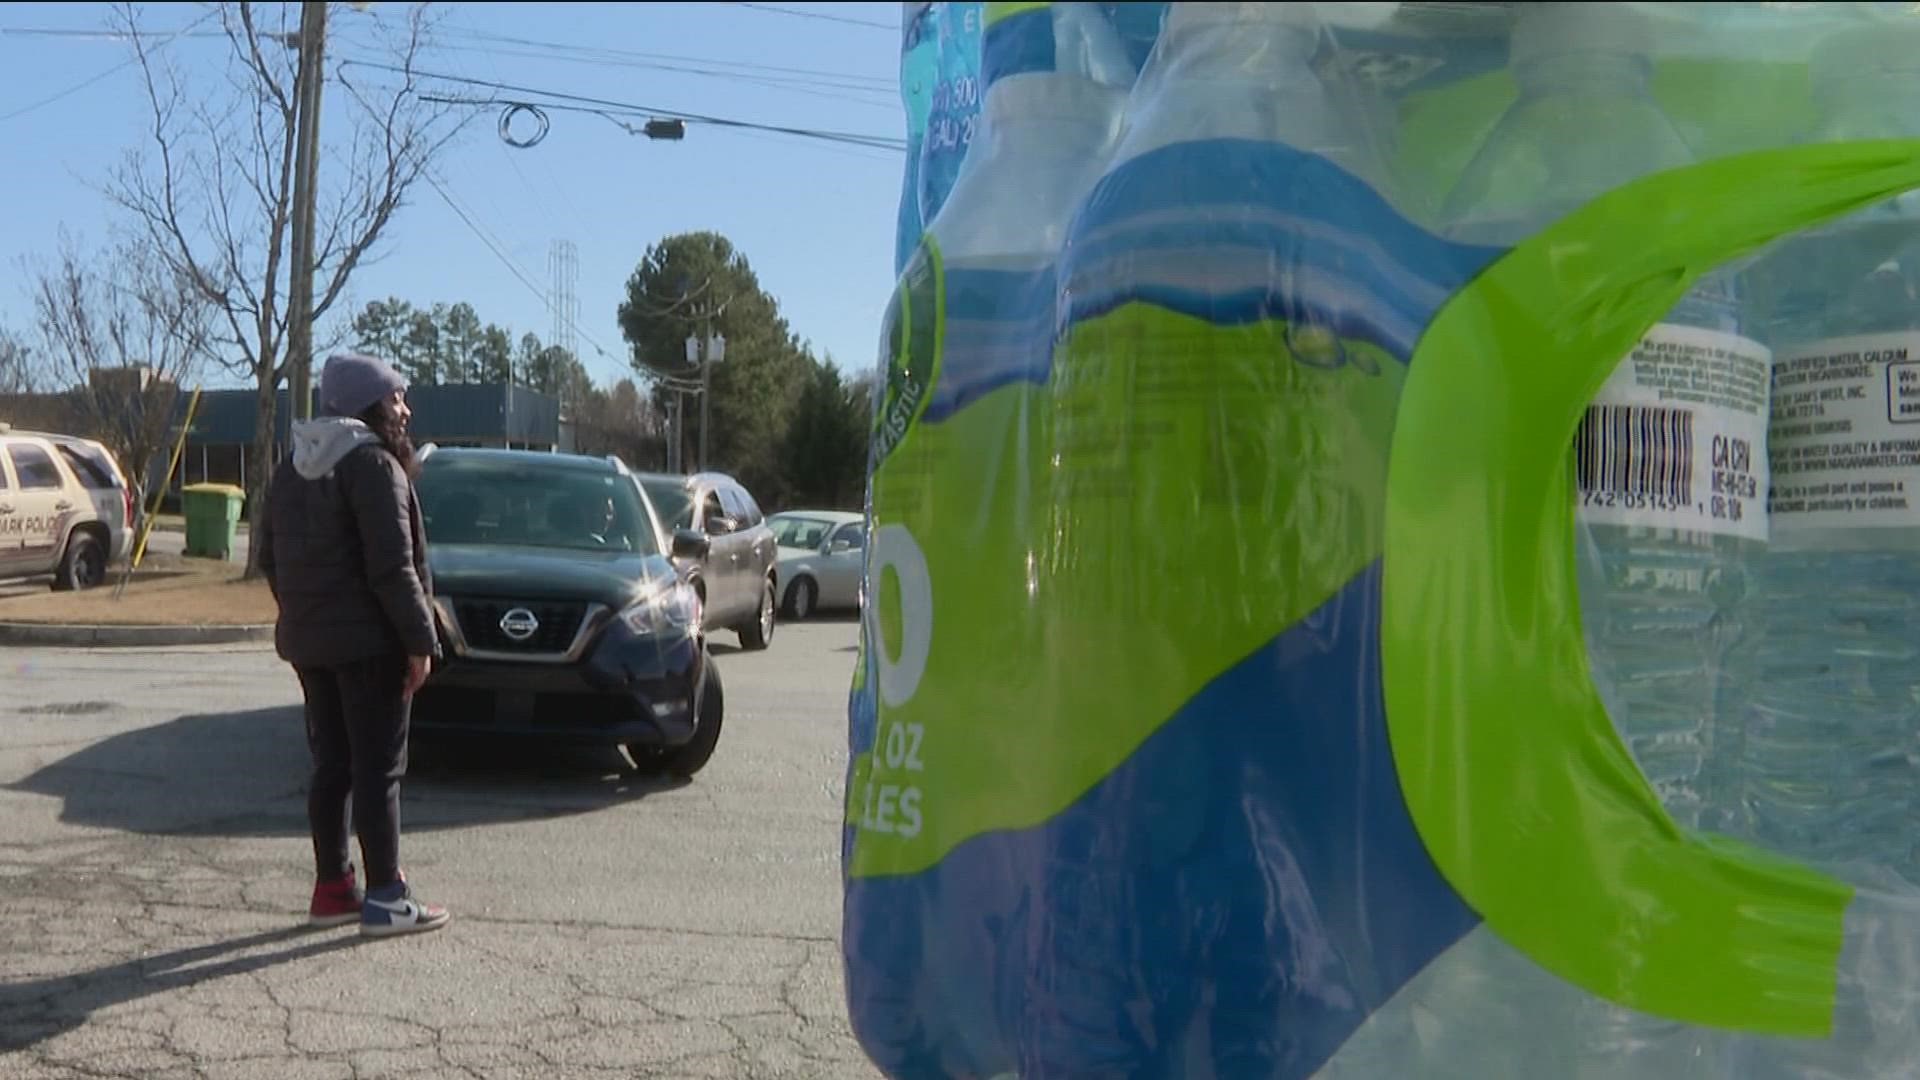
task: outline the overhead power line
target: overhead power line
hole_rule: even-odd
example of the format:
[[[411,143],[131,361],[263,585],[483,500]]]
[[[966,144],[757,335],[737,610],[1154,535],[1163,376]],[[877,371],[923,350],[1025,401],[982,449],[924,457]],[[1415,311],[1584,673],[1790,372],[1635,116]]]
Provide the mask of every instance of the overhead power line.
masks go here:
[[[441,102],[479,107],[523,107],[595,113],[611,118],[617,116],[670,120],[801,137],[888,150],[905,150],[905,140],[893,137],[764,123],[647,106],[582,95],[473,78],[435,73],[369,61],[349,60],[341,66],[357,66],[457,84],[481,87],[492,91],[529,97],[476,99],[468,98],[434,98]]]
[[[138,56],[133,56],[88,78],[50,95],[0,115],[0,122],[9,121],[55,103],[96,84],[138,62]],[[163,37],[153,47],[154,51],[163,48],[181,37],[187,36],[215,17],[219,12],[210,11],[194,22]],[[6,30],[8,34],[50,33],[50,31]],[[115,32],[111,36],[121,39],[129,39],[131,35]]]
[[[873,89],[877,92],[894,93],[897,89],[895,80],[887,76],[850,74],[846,72],[677,54],[621,49],[500,34],[460,27],[443,27],[436,31],[436,37],[453,37],[479,42],[510,45],[556,53],[565,58],[577,58],[608,62],[636,63],[639,67],[660,64],[693,65],[729,74],[750,73],[761,76],[813,80],[832,85]],[[442,44],[442,48],[470,48],[474,47]]]
[[[733,77],[754,76],[802,85],[819,85],[892,94],[898,89],[891,77],[671,53],[639,51],[502,34],[461,27],[439,27],[433,33],[432,38],[458,38],[476,42],[515,46],[556,55],[544,58],[640,67],[657,67],[665,70]],[[132,36],[120,30],[49,27],[0,27],[0,38],[8,36],[123,41]],[[225,30],[198,30],[215,12],[172,33],[170,37],[226,38]],[[512,53],[443,41],[435,43],[436,48],[528,56],[533,53]],[[162,37],[166,31],[155,31],[151,36]]]
[[[422,176],[460,220],[504,266],[546,306],[552,307],[552,297],[512,257],[501,243],[464,208],[429,167],[421,172]],[[594,348],[598,356],[617,363],[615,357],[595,338],[579,325],[577,318],[569,318],[576,334]],[[372,108],[366,99],[352,83],[342,80],[344,86],[363,108]]]
[[[10,36],[31,37],[56,37],[120,41],[130,40],[133,35],[121,30],[47,27],[0,27],[0,37]],[[173,33],[170,37],[192,37],[219,38],[227,36],[225,31],[201,31],[196,29],[216,13],[211,12],[202,18]],[[153,36],[161,36],[166,31],[154,31]]]
[[[526,149],[538,144],[544,137],[549,124],[545,114],[548,110],[599,116],[631,135],[660,140],[676,141],[684,138],[687,121],[675,116],[663,117],[653,113],[550,102],[536,102],[506,97],[452,97],[427,94],[420,98],[425,102],[480,108],[502,108],[502,127],[510,130],[501,137],[511,147]],[[735,122],[729,123],[714,121],[722,126],[741,129],[756,134],[782,134],[873,150],[899,152],[905,149],[901,143],[872,136]],[[521,115],[529,115],[536,126],[529,136],[511,136],[511,119]],[[645,119],[644,125],[636,126],[622,118]]]
[[[819,12],[800,10],[769,4],[734,1],[734,6],[759,11],[850,25],[882,29],[897,32],[899,28],[898,24],[893,24]]]
[[[551,307],[552,301],[549,292],[540,285],[518,264],[489,231],[482,227],[454,197],[437,176],[430,171],[422,174],[440,197],[462,222],[516,278],[547,306]],[[573,321],[572,326],[575,332],[602,357],[611,360],[616,359],[599,341]]]
[[[434,49],[448,53],[486,55],[657,71],[690,75],[858,104],[866,108],[897,109],[897,84],[891,77],[680,54],[621,49],[495,33],[460,27],[440,27],[428,39]],[[114,41],[126,41],[131,35],[114,29],[30,27],[0,27],[0,37],[6,36]],[[211,14],[166,37],[224,38],[225,30],[200,30]],[[126,67],[123,63],[66,92],[75,92]],[[802,16],[817,13],[791,12]]]
[[[808,96],[850,102],[867,108],[897,109],[894,92],[880,85],[778,74],[761,74],[750,71],[698,66],[690,63],[673,63],[630,58],[558,53],[526,49],[450,44],[439,42],[434,47],[449,54],[565,62],[684,75]]]
[[[512,152],[513,143],[520,139],[507,111],[500,118],[500,126],[506,129],[494,145],[531,198],[530,205],[536,206],[548,222],[551,233],[556,237],[566,236],[577,230],[591,234],[595,227],[580,214],[578,207],[553,170],[551,161],[543,154],[533,161],[546,180],[551,197],[540,194],[521,159],[521,155]],[[449,22],[436,26],[436,33],[428,37],[428,45],[438,48],[433,38],[445,33],[476,34],[481,32]],[[483,73],[498,79],[506,78],[505,72],[484,52],[479,56],[489,70]],[[545,136],[546,121],[542,118],[527,135],[536,143]],[[556,206],[563,206],[573,218],[573,224],[562,224],[556,212]],[[472,74],[466,67],[459,67],[461,74]],[[462,11],[463,19],[470,13]]]
[[[423,175],[441,198],[462,222],[514,276],[547,306],[553,307],[550,294],[531,278],[484,226],[478,223],[436,176],[429,172]],[[685,391],[699,390],[699,384],[685,382],[652,370],[635,368],[634,374],[660,385]],[[619,360],[579,325],[577,319],[569,317],[571,328],[602,358],[617,364]]]

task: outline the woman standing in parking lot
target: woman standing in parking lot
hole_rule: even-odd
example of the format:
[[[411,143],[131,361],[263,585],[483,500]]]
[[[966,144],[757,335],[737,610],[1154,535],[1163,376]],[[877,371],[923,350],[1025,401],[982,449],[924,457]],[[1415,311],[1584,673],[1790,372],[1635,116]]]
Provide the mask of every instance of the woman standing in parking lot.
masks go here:
[[[399,868],[399,787],[406,768],[412,694],[425,682],[438,649],[423,525],[413,488],[414,458],[404,380],[389,365],[373,357],[344,354],[329,358],[321,378],[321,418],[292,427],[292,452],[273,474],[264,526],[256,535],[262,569],[278,604],[276,651],[294,668],[304,692],[307,735],[313,760],[308,809],[318,876],[310,905],[310,923],[329,927],[359,921],[362,934],[379,936],[437,929],[451,918],[446,910],[416,898]],[[364,894],[355,881],[348,843],[349,820],[358,834],[366,877]]]

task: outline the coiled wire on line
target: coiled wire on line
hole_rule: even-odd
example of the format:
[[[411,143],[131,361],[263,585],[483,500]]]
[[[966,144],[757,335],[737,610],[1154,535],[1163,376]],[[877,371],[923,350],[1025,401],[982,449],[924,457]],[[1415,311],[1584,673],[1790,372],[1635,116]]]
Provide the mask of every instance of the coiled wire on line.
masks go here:
[[[501,114],[498,127],[498,134],[502,141],[515,148],[526,149],[538,145],[548,134],[551,122],[546,112],[537,106],[525,103],[514,103],[507,106]],[[513,134],[512,127],[514,119],[523,112],[533,115],[537,126],[529,136],[518,138]]]

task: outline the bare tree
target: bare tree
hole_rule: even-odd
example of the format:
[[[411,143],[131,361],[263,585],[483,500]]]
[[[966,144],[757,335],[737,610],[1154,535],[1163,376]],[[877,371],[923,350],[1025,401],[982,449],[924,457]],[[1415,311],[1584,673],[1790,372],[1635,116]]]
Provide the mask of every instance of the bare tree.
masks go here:
[[[641,393],[631,379],[622,379],[606,389],[594,386],[582,370],[576,384],[567,390],[574,398],[562,404],[573,421],[577,453],[593,455],[616,454],[631,466],[650,469],[664,466],[666,455],[666,432],[658,411],[653,402]]]
[[[251,516],[261,513],[273,463],[278,392],[287,373],[289,250],[292,236],[299,4],[220,3],[218,8],[228,45],[223,86],[194,87],[158,54],[131,4],[116,8],[115,21],[132,43],[150,108],[147,138],[115,171],[108,194],[131,214],[160,257],[212,304],[234,367],[251,376],[257,391],[256,428],[247,463]],[[346,107],[330,111],[322,136],[315,231],[313,321],[319,322],[341,297],[355,269],[367,263],[414,184],[462,127],[456,107],[425,102],[416,93],[415,62],[430,25],[426,5],[416,5],[392,40],[394,80],[379,87],[354,85],[336,70],[328,78]],[[345,126],[333,118],[344,112],[352,118]]]
[[[16,335],[4,327],[0,327],[0,394],[13,395],[30,392],[35,386],[34,356],[28,346]]]
[[[30,287],[43,377],[55,388],[64,390],[74,431],[100,439],[122,464],[142,505],[149,466],[168,442],[181,385],[191,382],[213,343],[214,310],[199,290],[142,241],[119,243],[89,258],[65,237],[53,264],[30,270]]]

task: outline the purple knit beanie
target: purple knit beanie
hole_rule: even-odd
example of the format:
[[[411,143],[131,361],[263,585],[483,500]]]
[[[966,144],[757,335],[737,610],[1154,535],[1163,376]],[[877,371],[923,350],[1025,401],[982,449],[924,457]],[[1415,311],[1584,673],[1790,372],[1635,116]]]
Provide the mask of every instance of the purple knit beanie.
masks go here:
[[[321,411],[331,416],[356,417],[368,408],[407,387],[405,379],[391,366],[378,358],[361,354],[341,353],[329,357],[322,373],[320,392]]]

